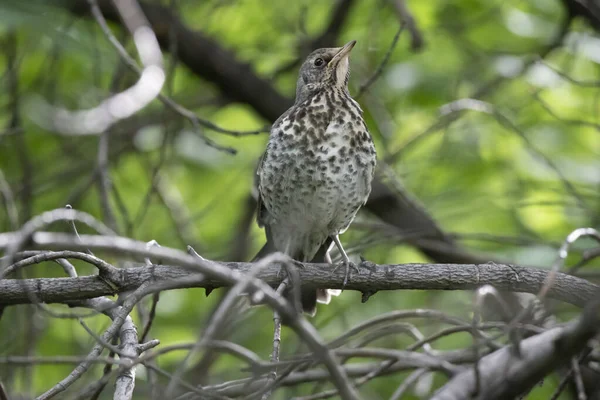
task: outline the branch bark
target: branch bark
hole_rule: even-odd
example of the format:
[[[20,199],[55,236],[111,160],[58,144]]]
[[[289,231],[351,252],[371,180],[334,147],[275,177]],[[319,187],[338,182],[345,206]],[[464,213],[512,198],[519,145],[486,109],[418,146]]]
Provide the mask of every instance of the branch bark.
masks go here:
[[[225,281],[212,274],[205,266],[226,267],[234,273],[246,274],[252,269],[254,263],[228,262],[216,262],[207,260],[181,259],[168,254],[176,254],[177,250],[166,248],[142,250],[146,248],[144,243],[121,237],[94,235],[75,235],[37,231],[31,238],[29,247],[47,249],[58,249],[103,251],[130,257],[148,257],[160,264],[160,258],[171,264],[119,269],[114,273],[74,278],[0,279],[0,305],[22,304],[29,303],[36,297],[47,303],[65,303],[133,290],[147,283],[168,283],[171,288],[205,287],[214,288],[231,285],[231,281]],[[517,292],[538,293],[549,272],[545,270],[502,264],[414,264],[380,265],[362,263],[358,274],[351,274],[345,289],[371,293],[381,290],[470,290],[488,284],[500,290]],[[546,296],[581,307],[593,298],[599,286],[577,277],[559,273]],[[315,287],[341,289],[345,274],[343,269],[338,269],[326,264],[307,264],[298,270],[302,285]],[[286,275],[280,273],[280,266],[272,263],[260,270],[256,276],[272,287],[277,287]],[[4,249],[18,237],[15,233],[0,234],[0,249]]]
[[[600,298],[596,295],[595,299],[586,307],[582,316],[564,327],[552,329],[524,340],[519,344],[519,353],[513,346],[507,346],[481,359],[477,364],[478,374],[472,369],[466,370],[455,377],[435,394],[432,400],[484,399],[489,400],[514,398],[524,393],[541,380],[545,376],[560,366],[569,363],[572,356],[580,352],[597,333],[600,325]]]

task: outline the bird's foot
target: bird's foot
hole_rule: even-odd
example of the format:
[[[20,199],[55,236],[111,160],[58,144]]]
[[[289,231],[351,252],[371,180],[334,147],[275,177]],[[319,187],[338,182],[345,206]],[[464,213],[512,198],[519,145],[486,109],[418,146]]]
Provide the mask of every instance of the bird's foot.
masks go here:
[[[347,259],[340,261],[334,268],[332,272],[333,274],[339,268],[343,266],[345,268],[345,272],[344,279],[342,287],[345,287],[349,278],[351,269],[358,273],[360,270],[353,262],[348,259]]]
[[[291,261],[294,265],[296,267],[302,269],[306,268],[305,267],[303,263],[299,261],[295,260],[292,259]]]
[[[290,258],[289,261],[293,266],[299,269],[304,269],[305,267],[303,263],[301,262]],[[285,270],[287,274],[287,268],[291,265],[289,264],[285,265],[282,265],[277,274],[277,276],[278,280],[281,276],[282,269],[283,270]]]

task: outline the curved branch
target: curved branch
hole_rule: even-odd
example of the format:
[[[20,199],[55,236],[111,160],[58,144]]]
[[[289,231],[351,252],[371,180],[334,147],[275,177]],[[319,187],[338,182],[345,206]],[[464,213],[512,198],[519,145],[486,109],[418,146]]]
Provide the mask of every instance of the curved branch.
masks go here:
[[[133,86],[102,101],[100,105],[90,109],[73,111],[48,105],[43,101],[36,102],[39,109],[31,113],[32,117],[37,115],[36,121],[42,126],[52,130],[56,130],[63,134],[70,135],[96,135],[105,131],[118,121],[130,117],[146,106],[159,95],[165,81],[166,77],[162,64],[162,54],[154,30],[150,27],[137,2],[132,0],[122,0],[115,3],[115,14],[119,16],[132,35],[136,47],[143,66],[140,70],[139,79]],[[96,0],[86,0],[91,7],[96,7]]]
[[[177,43],[177,58],[193,72],[213,83],[232,100],[251,104],[258,113],[267,120],[274,121],[293,104],[293,100],[283,96],[266,80],[260,77],[252,71],[251,66],[238,60],[233,52],[225,49],[214,40],[200,32],[192,30],[176,17],[168,7],[147,2],[139,2],[141,7],[155,34],[163,50],[168,51],[172,48],[171,42]],[[121,20],[112,0],[98,0],[97,2],[105,18],[120,25]],[[87,0],[70,0],[62,3],[73,13],[79,15],[90,16]]]

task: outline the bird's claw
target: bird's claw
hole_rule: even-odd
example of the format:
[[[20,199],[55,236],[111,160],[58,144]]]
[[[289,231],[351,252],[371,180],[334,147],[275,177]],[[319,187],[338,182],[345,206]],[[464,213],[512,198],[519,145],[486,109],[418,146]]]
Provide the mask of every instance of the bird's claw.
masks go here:
[[[288,260],[297,268],[300,269],[304,269],[305,267],[303,263],[299,261],[292,259]],[[277,273],[277,277],[278,279],[282,276],[281,275],[282,270],[286,270],[287,273],[287,265],[282,265]]]
[[[345,287],[348,281],[348,279],[350,275],[350,270],[353,269],[357,274],[360,270],[352,261],[348,260],[343,260],[335,266],[332,272],[332,273],[336,273],[335,272],[339,267],[344,266],[345,270],[344,280],[343,283],[342,287]]]
[[[302,269],[306,268],[305,267],[303,263],[299,261],[295,260],[292,259],[291,261],[294,265],[296,267]]]

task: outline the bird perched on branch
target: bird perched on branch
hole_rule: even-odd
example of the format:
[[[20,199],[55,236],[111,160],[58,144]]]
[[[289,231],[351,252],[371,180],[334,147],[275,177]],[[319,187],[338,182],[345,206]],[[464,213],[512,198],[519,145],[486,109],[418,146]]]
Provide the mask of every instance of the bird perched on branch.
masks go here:
[[[317,49],[308,56],[301,67],[297,83],[295,103],[272,126],[268,144],[257,171],[259,184],[258,223],[266,229],[267,243],[254,259],[259,259],[272,252],[280,251],[301,262],[309,262],[328,240],[331,244],[327,251],[326,259],[331,263],[329,252],[334,242],[341,254],[346,271],[346,282],[350,268],[354,268],[342,246],[338,236],[348,228],[360,208],[369,197],[376,161],[376,152],[372,140],[362,116],[361,107],[348,93],[349,65],[349,54],[357,41],[351,41],[342,47]],[[317,302],[329,303],[331,292],[323,289],[301,289],[302,310],[314,316]]]

